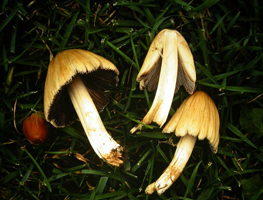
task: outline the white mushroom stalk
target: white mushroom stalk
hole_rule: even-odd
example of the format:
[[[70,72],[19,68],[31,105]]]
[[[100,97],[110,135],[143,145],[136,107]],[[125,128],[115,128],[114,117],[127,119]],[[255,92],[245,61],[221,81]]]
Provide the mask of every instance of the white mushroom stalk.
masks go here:
[[[171,162],[167,168],[163,173],[158,180],[148,186],[145,191],[148,194],[152,194],[155,190],[160,195],[164,192],[175,182],[182,172],[188,161],[194,148],[197,136],[200,141],[207,138],[209,142],[212,152],[216,153],[218,148],[219,142],[219,124],[220,126],[219,115],[217,109],[213,101],[206,93],[201,91],[197,91],[192,95],[185,100],[168,123],[166,125],[163,130],[163,133],[168,133],[175,132],[176,137],[182,136],[177,146],[177,148],[173,158]]]
[[[178,179],[186,165],[192,153],[197,138],[189,135],[185,135],[187,136],[182,137],[177,145],[177,148],[173,158],[169,165],[159,178],[153,183],[148,186],[147,187],[145,191],[146,194],[152,194],[155,190],[160,195],[163,193]]]
[[[71,125],[75,120],[78,117],[89,140],[95,152],[101,159],[114,166],[120,166],[123,164],[122,155],[123,148],[111,137],[105,128],[99,114],[109,102],[109,100],[107,91],[110,85],[117,85],[119,72],[115,65],[106,59],[100,56],[88,51],[77,49],[72,49],[63,51],[57,54],[51,62],[50,62],[46,78],[44,96],[44,112],[46,120],[52,124],[55,128],[62,128]]]
[[[183,85],[188,93],[192,94],[195,87],[196,75],[194,63],[192,54],[188,45],[184,38],[178,31],[165,29],[158,34],[153,41],[146,56],[142,67],[136,79],[140,82],[140,89],[146,87],[148,91],[152,91],[157,88],[153,103],[150,109],[141,122],[144,124],[149,124],[153,122],[157,123],[161,128],[165,122],[166,122],[173,99],[174,93],[176,93],[180,86]],[[142,125],[140,124],[131,129],[130,133],[134,133],[136,130],[141,129]]]
[[[122,156],[121,155],[122,147],[109,135],[105,128],[97,110],[89,93],[86,88],[86,87],[79,76],[78,76],[67,86],[70,98],[78,116],[80,121],[87,136],[93,148],[96,153],[101,159],[105,159],[108,163],[114,166],[118,166],[124,162],[118,158]]]

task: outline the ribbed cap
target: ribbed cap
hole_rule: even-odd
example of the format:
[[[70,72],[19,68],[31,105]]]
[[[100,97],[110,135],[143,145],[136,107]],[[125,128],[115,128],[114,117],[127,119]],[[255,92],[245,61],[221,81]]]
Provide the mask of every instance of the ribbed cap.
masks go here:
[[[115,65],[106,59],[100,56],[88,51],[77,49],[72,49],[63,51],[57,54],[54,59],[50,62],[45,82],[44,97],[44,113],[46,120],[56,127],[63,127],[71,124],[77,117],[69,97],[66,86],[73,80],[76,75],[80,75],[85,85],[99,112],[101,112],[109,101],[108,94],[104,92],[109,88],[109,85],[117,85],[119,72]]]
[[[219,128],[220,124],[219,115],[218,111],[213,101],[208,94],[202,91],[196,91],[193,95],[189,96],[181,105],[169,122],[166,125],[163,130],[164,133],[168,133],[175,132],[175,136],[184,136],[188,134],[192,136],[198,137],[199,140],[208,139],[210,144],[211,150],[215,153],[217,152],[219,143]]]

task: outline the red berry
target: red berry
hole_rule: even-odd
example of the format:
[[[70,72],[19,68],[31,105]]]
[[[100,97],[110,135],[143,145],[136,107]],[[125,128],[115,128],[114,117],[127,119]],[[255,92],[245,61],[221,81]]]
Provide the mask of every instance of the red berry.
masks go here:
[[[43,144],[46,140],[48,138],[49,132],[49,125],[43,117],[41,117],[38,113],[34,113],[32,114],[24,120],[23,125],[23,132],[25,136],[29,142],[36,145]]]

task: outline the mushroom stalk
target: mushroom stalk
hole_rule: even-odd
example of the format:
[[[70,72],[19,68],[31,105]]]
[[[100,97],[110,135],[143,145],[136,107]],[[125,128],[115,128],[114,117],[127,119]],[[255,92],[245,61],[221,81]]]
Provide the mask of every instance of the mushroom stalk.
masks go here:
[[[124,162],[118,158],[122,157],[121,156],[122,148],[108,133],[105,128],[94,103],[90,95],[80,77],[76,76],[73,80],[67,87],[70,98],[85,132],[89,140],[91,145],[96,153],[99,157],[104,159],[110,164],[114,166],[119,166]]]
[[[161,39],[163,40],[163,48],[159,49],[155,47],[156,49],[154,53],[162,57],[163,58],[161,66],[159,80],[155,82],[159,83],[158,84],[156,94],[152,105],[150,109],[141,122],[145,124],[149,124],[153,121],[162,127],[166,120],[167,119],[172,102],[176,85],[178,69],[178,64],[177,39],[177,35],[172,32],[168,31],[164,32],[161,38],[157,38],[157,43]],[[131,129],[130,133],[134,133],[137,129],[141,129],[142,125],[140,124]],[[150,57],[152,52],[150,51]],[[152,78],[158,78],[158,76]],[[154,69],[154,73],[156,73]]]
[[[177,148],[173,158],[169,165],[160,177],[153,183],[148,186],[145,191],[146,194],[152,194],[155,190],[160,195],[166,191],[177,179],[181,174],[189,159],[193,150],[196,141],[196,137],[187,134],[183,138],[182,136],[177,146]]]
[[[153,122],[156,122],[161,128],[167,119],[172,102],[176,85],[178,68],[176,63],[178,63],[178,59],[177,46],[174,44],[177,44],[177,35],[169,32],[164,32],[164,41],[163,52],[158,54],[162,54],[163,59],[161,67],[160,75],[155,97],[152,105],[149,111],[143,119],[142,122],[146,124]]]

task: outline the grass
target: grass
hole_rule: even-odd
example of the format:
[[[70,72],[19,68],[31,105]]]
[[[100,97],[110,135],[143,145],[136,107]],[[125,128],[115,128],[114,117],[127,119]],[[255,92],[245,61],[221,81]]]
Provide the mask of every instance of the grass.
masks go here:
[[[18,0],[13,2],[4,0],[1,5],[0,41],[1,45],[0,54],[1,79],[0,98],[0,195],[2,199],[164,199],[196,199],[200,200],[211,199],[263,199],[263,145],[262,141],[263,131],[263,63],[262,2],[258,0],[247,1],[239,0],[200,0],[192,1],[174,0],[114,1],[110,2],[82,0],[68,1],[45,0],[32,1]],[[158,32],[166,28],[179,30],[186,39],[193,53],[196,64],[197,76],[197,90],[207,91],[218,107],[221,122],[219,152],[214,155],[210,150],[207,141],[198,141],[191,157],[183,173],[170,189],[161,196],[155,194],[148,196],[143,193],[148,184],[156,180],[172,159],[178,139],[174,136],[161,134],[161,130],[154,123],[144,127],[140,133],[132,135],[128,132],[143,117],[153,101],[154,93],[139,90],[136,77],[152,40]],[[125,148],[125,164],[120,168],[114,168],[100,161],[93,151],[78,121],[70,127],[59,129],[52,129],[51,136],[46,143],[38,146],[31,145],[21,133],[23,120],[32,113],[43,110],[43,95],[45,78],[51,54],[55,55],[61,50],[74,48],[85,49],[98,54],[112,61],[120,71],[119,85],[111,89],[111,100],[101,116],[107,129]],[[171,117],[184,99],[188,96],[182,87],[175,96],[169,118]]]

